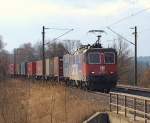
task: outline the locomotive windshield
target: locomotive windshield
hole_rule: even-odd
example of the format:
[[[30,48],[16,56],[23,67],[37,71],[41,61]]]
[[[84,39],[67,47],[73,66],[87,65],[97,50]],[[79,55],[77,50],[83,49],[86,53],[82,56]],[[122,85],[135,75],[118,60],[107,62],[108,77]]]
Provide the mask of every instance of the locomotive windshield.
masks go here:
[[[105,52],[105,64],[114,64],[115,62],[115,54],[111,52]]]
[[[89,53],[88,60],[90,65],[91,64],[99,64],[100,62],[100,54],[98,53]]]

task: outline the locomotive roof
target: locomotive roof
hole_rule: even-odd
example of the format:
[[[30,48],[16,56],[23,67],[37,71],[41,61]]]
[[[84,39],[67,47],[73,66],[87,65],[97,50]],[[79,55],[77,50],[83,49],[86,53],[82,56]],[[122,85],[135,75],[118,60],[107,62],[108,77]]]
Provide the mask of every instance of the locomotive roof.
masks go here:
[[[101,50],[107,52],[116,52],[116,49],[112,48],[81,48],[83,49],[79,49],[73,54],[83,54],[87,52],[93,51],[97,51]]]

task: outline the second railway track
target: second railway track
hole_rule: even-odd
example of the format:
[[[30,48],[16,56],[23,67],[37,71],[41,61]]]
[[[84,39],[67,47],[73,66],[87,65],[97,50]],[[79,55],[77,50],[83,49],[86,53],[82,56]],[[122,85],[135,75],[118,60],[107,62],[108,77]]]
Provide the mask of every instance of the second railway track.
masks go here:
[[[146,97],[150,97],[150,89],[146,88],[143,88],[131,86],[119,85],[118,86],[110,91],[115,92],[117,92],[130,94],[140,96]]]

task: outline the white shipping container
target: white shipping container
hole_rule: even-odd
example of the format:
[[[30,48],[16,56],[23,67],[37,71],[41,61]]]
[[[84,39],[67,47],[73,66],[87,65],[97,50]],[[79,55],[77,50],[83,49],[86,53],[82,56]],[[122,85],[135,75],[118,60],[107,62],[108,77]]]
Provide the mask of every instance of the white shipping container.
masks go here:
[[[50,61],[49,68],[50,66],[50,71],[49,72],[51,77],[55,76],[54,75],[54,58],[49,59]]]
[[[70,59],[69,61],[70,57],[70,56],[71,55],[67,54],[63,56],[63,71],[64,77],[69,77],[70,72],[69,70],[70,64],[69,63]]]
[[[46,73],[45,72],[46,76],[49,76],[50,74],[50,61],[48,57],[45,61],[46,61],[46,65],[45,63],[46,67],[45,65]]]

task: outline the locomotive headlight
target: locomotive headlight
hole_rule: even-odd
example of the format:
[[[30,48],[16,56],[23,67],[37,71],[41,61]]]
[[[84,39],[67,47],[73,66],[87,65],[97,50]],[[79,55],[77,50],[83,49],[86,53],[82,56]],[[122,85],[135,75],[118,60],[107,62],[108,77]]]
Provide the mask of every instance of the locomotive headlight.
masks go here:
[[[93,74],[96,72],[91,72]]]
[[[110,74],[113,74],[115,72],[110,72]]]

